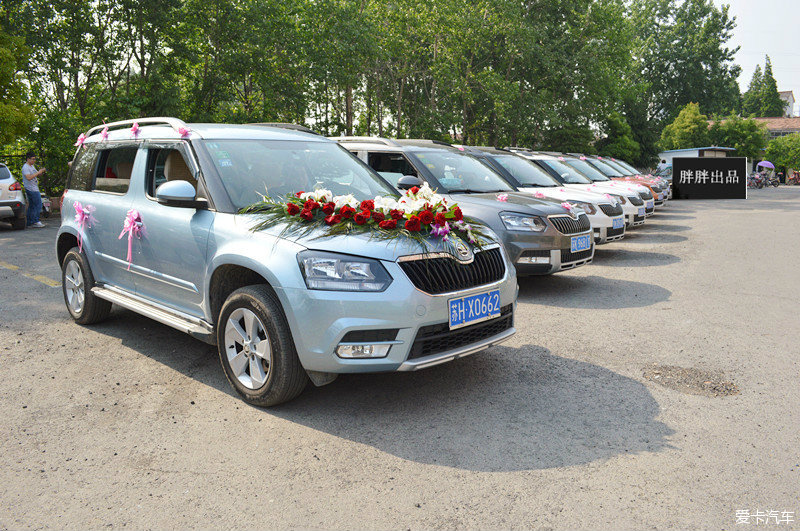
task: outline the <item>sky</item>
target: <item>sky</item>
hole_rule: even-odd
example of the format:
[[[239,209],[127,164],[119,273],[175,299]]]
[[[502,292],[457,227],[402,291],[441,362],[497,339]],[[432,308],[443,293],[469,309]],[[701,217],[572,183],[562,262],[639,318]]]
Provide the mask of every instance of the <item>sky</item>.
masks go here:
[[[796,101],[800,99],[800,33],[796,30],[800,19],[800,0],[713,0],[718,7],[724,4],[730,5],[729,13],[736,18],[736,26],[729,44],[730,48],[741,47],[734,59],[743,69],[738,80],[742,92],[746,91],[757,64],[761,64],[763,70],[765,55],[769,55],[772,63],[774,75],[779,91],[793,90]],[[799,102],[795,104],[794,114],[798,116]]]

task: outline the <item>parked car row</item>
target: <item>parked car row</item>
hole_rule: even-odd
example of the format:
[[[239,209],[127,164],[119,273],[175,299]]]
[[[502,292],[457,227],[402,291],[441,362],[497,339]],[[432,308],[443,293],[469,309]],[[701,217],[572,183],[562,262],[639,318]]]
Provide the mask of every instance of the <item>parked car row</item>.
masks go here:
[[[186,124],[176,118],[150,118],[99,125],[81,136],[62,200],[62,223],[55,241],[66,307],[76,322],[89,325],[107,317],[113,304],[137,312],[217,346],[223,370],[236,392],[250,403],[266,407],[296,398],[310,379],[316,386],[330,383],[339,373],[418,370],[472,354],[513,336],[518,275],[551,274],[591,263],[596,246],[623,237],[627,229],[641,225],[668,196],[667,184],[600,157],[506,149],[465,147],[434,141],[352,137],[333,140],[300,131],[296,126]],[[431,204],[446,205],[453,227],[468,233],[469,222],[486,228],[481,241],[461,238],[441,220],[420,240],[418,215]],[[269,224],[257,213],[241,213],[265,197],[277,199],[281,223]],[[375,227],[375,232],[325,229],[341,222],[346,209],[363,226]],[[317,223],[307,230],[289,230],[303,220]],[[398,222],[405,223],[407,237],[392,231]]]

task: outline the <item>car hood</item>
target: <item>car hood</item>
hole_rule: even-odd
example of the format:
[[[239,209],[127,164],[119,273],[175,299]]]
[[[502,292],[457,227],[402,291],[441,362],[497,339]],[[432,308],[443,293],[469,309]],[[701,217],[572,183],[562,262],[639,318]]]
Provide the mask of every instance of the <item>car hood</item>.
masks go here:
[[[592,183],[600,187],[618,191],[615,193],[622,193],[622,191],[631,191],[636,193],[649,192],[649,188],[632,181],[626,181],[605,181]]]
[[[448,201],[457,203],[466,216],[474,215],[479,217],[478,212],[484,212],[488,210],[494,210],[498,212],[511,210],[518,212],[541,216],[546,216],[565,213],[559,201],[536,198],[527,193],[511,192],[506,194],[492,193],[470,194],[454,194],[446,196]],[[499,196],[507,196],[505,201],[498,200]]]
[[[570,184],[558,187],[546,187],[542,188],[530,187],[520,188],[526,193],[532,194],[539,192],[550,198],[562,201],[578,201],[596,204],[603,203],[612,203],[609,199],[605,197],[604,192],[592,192],[583,187],[591,185]]]

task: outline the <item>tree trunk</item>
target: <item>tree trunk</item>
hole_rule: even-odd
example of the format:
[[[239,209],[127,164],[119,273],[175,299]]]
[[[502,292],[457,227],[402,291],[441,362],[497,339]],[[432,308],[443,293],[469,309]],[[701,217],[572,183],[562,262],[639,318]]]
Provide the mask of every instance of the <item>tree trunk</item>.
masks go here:
[[[346,88],[345,101],[345,118],[346,136],[353,136],[353,88],[349,84]]]

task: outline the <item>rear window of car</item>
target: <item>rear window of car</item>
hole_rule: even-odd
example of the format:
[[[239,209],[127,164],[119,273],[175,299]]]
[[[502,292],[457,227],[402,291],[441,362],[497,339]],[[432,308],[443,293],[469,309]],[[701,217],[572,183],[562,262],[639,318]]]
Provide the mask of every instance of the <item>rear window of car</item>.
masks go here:
[[[85,148],[78,151],[73,161],[67,181],[67,188],[76,190],[89,191],[91,186],[97,159],[97,153],[95,144],[84,144]]]
[[[0,165],[0,179],[7,179],[11,177],[11,173],[5,165]]]

